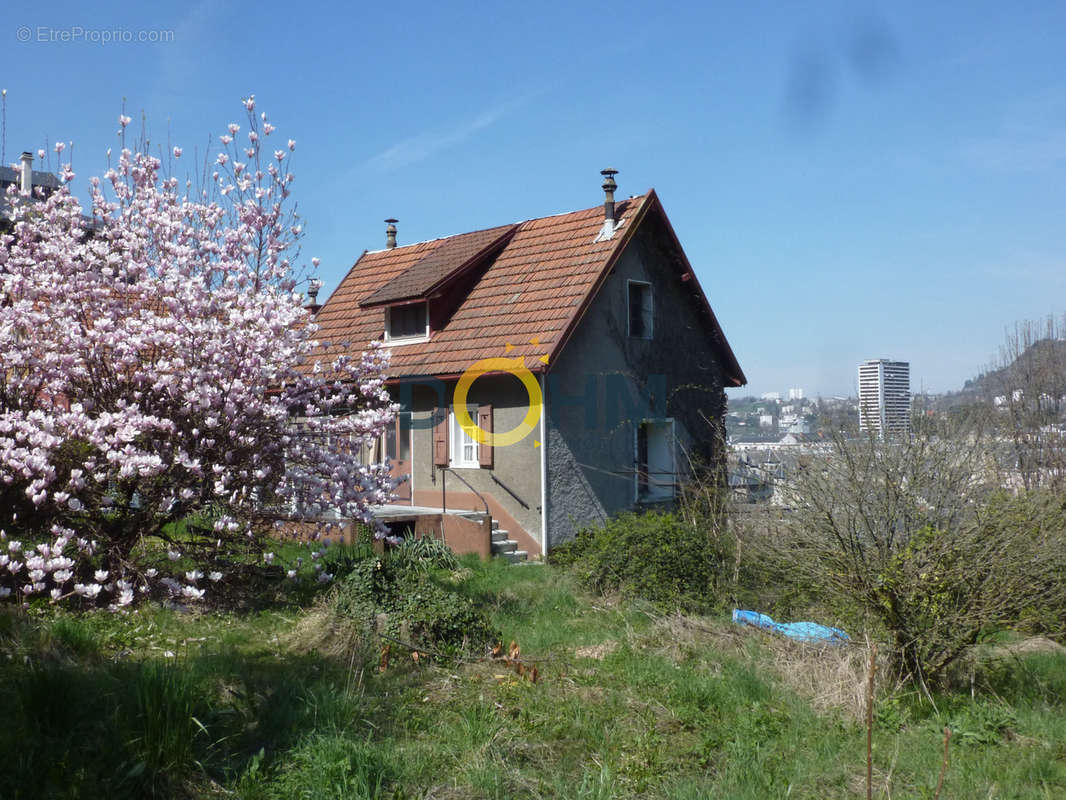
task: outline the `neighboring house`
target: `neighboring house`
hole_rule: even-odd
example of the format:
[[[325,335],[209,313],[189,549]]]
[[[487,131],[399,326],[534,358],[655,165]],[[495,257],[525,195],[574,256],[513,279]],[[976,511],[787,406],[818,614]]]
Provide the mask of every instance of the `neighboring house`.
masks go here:
[[[52,173],[45,171],[36,171],[32,169],[33,155],[28,152],[22,152],[18,167],[0,166],[0,203],[3,207],[3,212],[0,216],[0,230],[10,226],[9,209],[7,203],[7,190],[12,186],[16,186],[21,196],[31,197],[35,196],[38,189],[42,190],[43,194],[47,195],[59,188],[60,184],[59,179]]]
[[[622,510],[669,503],[692,469],[723,466],[725,388],[747,382],[654,191],[614,204],[614,171],[604,171],[607,199],[603,206],[397,247],[395,220],[388,220],[387,249],[364,252],[316,316],[325,357],[341,353],[359,354],[371,340],[383,339],[392,352],[389,387],[404,409],[383,446],[396,475],[409,478],[398,488],[398,503],[427,507],[481,509],[484,502],[521,548],[536,556],[573,537],[578,530]],[[469,422],[465,427],[455,405],[456,388],[466,385]]]

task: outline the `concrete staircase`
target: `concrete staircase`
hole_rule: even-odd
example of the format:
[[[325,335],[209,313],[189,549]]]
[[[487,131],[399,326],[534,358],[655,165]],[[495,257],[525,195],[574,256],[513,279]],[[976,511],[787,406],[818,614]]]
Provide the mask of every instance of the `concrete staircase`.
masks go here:
[[[528,560],[528,552],[524,550],[519,550],[517,541],[510,539],[506,530],[499,527],[499,523],[495,518],[492,522],[491,550],[494,556],[501,557],[512,563],[522,563]]]
[[[528,561],[528,551],[518,549],[518,542],[509,538],[508,531],[500,528],[498,520],[492,519],[491,552],[493,556],[502,558],[514,564],[537,563]],[[481,522],[485,519],[486,513],[479,511],[471,511],[459,514],[465,518]]]

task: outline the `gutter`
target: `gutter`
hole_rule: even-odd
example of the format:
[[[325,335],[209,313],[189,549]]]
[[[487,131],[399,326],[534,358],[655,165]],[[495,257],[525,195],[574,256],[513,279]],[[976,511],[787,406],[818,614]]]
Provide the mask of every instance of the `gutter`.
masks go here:
[[[545,377],[543,371],[538,376],[541,393],[540,424],[541,443],[540,452],[541,494],[541,531],[542,557],[546,560],[549,550],[549,545],[547,533],[547,526],[548,512],[546,487],[547,481],[547,467],[546,456],[547,444],[546,413],[547,399],[545,393]]]

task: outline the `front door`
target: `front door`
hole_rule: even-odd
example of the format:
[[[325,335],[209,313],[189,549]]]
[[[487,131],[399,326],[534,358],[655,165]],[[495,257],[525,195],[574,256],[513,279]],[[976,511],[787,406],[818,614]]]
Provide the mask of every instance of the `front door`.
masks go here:
[[[410,503],[412,499],[412,450],[411,446],[412,422],[411,412],[398,412],[384,435],[385,441],[385,451],[390,463],[390,475],[399,482],[395,489],[395,501]]]

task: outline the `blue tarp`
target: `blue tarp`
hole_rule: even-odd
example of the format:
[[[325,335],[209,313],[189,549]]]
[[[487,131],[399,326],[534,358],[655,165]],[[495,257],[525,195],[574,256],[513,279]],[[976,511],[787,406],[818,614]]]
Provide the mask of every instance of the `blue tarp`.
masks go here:
[[[801,642],[814,643],[840,644],[850,641],[850,637],[842,630],[812,622],[777,623],[769,616],[758,612],[738,609],[734,609],[732,616],[734,623],[742,625],[750,625],[777,633]]]

